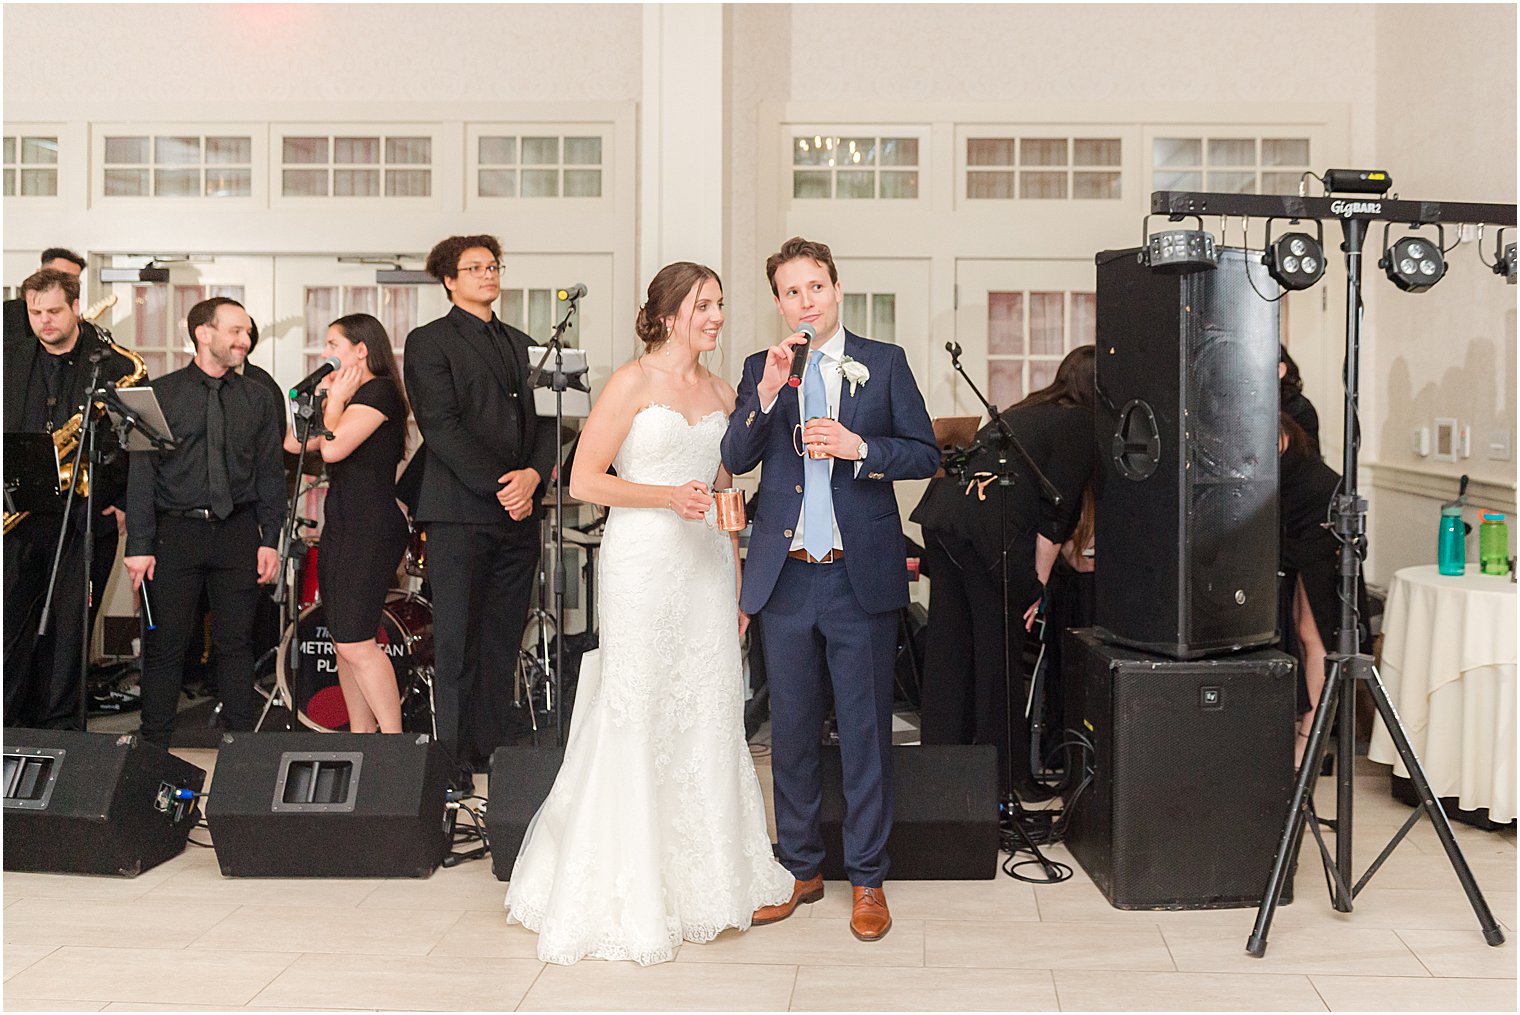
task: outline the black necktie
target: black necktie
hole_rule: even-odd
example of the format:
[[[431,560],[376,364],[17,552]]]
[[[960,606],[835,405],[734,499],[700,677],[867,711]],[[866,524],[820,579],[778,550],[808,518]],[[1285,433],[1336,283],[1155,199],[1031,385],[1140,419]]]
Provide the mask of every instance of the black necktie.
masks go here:
[[[225,439],[226,435],[225,420],[221,398],[223,378],[208,378],[206,382],[208,388],[206,421],[208,480],[212,512],[221,520],[227,517],[233,512],[233,506],[227,468]]]

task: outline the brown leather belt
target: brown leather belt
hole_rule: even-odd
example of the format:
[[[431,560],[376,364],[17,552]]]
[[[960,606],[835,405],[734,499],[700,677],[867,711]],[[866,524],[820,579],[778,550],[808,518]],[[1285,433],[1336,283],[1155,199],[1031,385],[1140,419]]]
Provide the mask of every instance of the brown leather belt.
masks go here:
[[[828,564],[842,560],[843,553],[842,549],[832,549],[822,558],[814,558],[809,555],[806,550],[801,548],[788,551],[788,557],[794,559],[808,563],[819,564]]]

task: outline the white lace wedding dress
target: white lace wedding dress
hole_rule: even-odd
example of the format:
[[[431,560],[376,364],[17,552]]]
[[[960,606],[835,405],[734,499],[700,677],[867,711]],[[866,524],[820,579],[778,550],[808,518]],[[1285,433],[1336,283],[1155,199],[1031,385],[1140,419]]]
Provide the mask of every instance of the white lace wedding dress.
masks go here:
[[[606,523],[598,575],[600,651],[584,658],[565,758],[549,797],[530,823],[505,900],[508,915],[539,934],[538,957],[566,965],[587,956],[649,964],[670,960],[681,941],[706,942],[728,927],[748,928],[753,910],[789,899],[794,878],[773,859],[759,784],[743,732],[742,676],[731,538],[705,521],[684,521],[668,509],[613,508]],[[653,404],[638,412],[613,463],[619,476],[635,483],[677,485],[697,478],[710,483],[718,470],[726,417],[715,411],[693,425],[672,408]]]

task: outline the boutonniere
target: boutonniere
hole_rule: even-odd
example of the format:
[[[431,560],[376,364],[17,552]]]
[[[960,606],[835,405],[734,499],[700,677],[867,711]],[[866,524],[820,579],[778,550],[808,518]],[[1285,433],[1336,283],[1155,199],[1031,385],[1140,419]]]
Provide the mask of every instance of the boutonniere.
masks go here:
[[[839,360],[838,369],[841,376],[849,385],[849,392],[852,398],[856,392],[857,385],[863,385],[869,380],[870,372],[866,366],[848,355],[843,355]]]

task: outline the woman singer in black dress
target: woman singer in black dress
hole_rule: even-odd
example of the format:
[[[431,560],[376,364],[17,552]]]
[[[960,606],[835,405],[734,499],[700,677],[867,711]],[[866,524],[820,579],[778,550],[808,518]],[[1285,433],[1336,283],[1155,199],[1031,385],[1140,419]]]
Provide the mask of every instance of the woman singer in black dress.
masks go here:
[[[1094,470],[1093,410],[1095,382],[1095,347],[1075,348],[1060,364],[1053,382],[1002,413],[1016,437],[1058,492],[1060,504],[1052,503],[1019,455],[1010,448],[1003,471],[1011,473],[1012,485],[999,484],[998,428],[993,422],[982,428],[961,477],[947,475],[933,480],[910,519],[924,527],[924,571],[931,583],[926,656],[922,692],[922,742],[926,744],[996,744],[999,755],[999,778],[1004,793],[1015,791],[1030,801],[1050,795],[1035,783],[1028,762],[1028,730],[1022,712],[1024,642],[1060,544],[1068,539],[1079,515],[1082,493]],[[1005,614],[1003,576],[1006,563],[1007,609]]]
[[[407,521],[396,499],[396,472],[404,453],[408,410],[392,348],[384,326],[370,314],[353,314],[334,321],[326,335],[326,353],[339,359],[342,365],[322,382],[327,392],[323,421],[332,438],[313,438],[308,449],[320,451],[329,475],[317,579],[326,619],[336,653],[340,686],[352,732],[402,733],[400,700],[393,666],[375,638],[385,600],[408,542]],[[287,450],[300,449],[294,431],[286,437]]]

